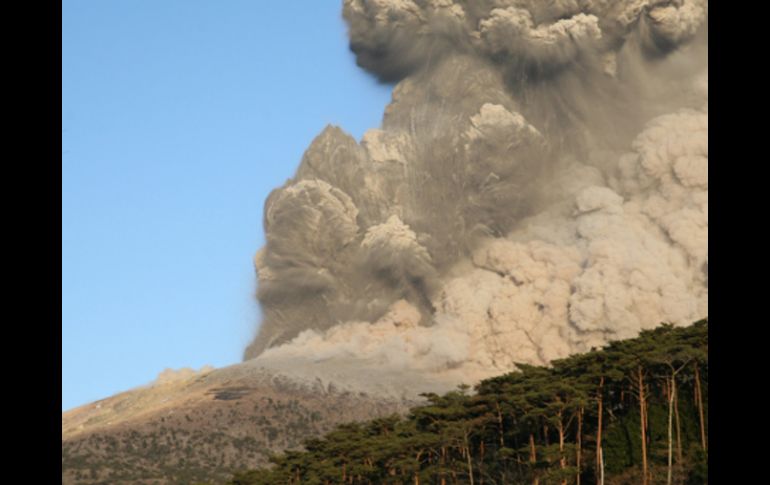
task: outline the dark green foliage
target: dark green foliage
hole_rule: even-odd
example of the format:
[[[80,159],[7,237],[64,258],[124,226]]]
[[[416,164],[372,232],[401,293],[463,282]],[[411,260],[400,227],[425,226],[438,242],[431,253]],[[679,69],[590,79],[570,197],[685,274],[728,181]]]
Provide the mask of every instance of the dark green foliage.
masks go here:
[[[708,374],[707,319],[681,329],[666,324],[654,330],[642,332],[638,338],[613,343],[600,350],[553,362],[551,368],[519,365],[517,371],[481,382],[472,395],[466,385],[443,396],[425,394],[428,404],[416,408],[405,418],[394,416],[365,423],[342,425],[321,439],[307,440],[303,452],[292,451],[271,458],[272,467],[237,474],[229,483],[238,485],[303,484],[446,484],[461,483],[490,484],[533,483],[536,479],[541,484],[575,483],[579,472],[581,485],[596,483],[596,452],[599,396],[602,402],[602,448],[605,466],[605,483],[643,483],[639,378],[642,374],[647,426],[645,436],[650,483],[665,483],[668,466],[669,391],[672,374],[675,370],[677,429],[672,473],[674,484],[707,484],[707,454],[702,444],[699,405],[707,418]],[[703,397],[697,402],[696,375]]]

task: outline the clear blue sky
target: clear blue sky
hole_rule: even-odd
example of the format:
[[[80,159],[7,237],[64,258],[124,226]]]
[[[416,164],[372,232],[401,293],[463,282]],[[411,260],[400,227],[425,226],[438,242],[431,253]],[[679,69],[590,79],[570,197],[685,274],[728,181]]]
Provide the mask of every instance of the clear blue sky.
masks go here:
[[[251,257],[263,243],[262,212],[266,195],[292,175],[310,141],[330,122],[360,138],[366,129],[378,126],[391,92],[357,68],[348,48],[340,0],[307,0],[287,2],[244,0],[135,0],[129,1],[63,0],[62,43],[62,409],[68,409],[151,381],[165,368],[224,366],[240,361],[242,350],[255,332],[260,313],[253,296],[256,286]]]

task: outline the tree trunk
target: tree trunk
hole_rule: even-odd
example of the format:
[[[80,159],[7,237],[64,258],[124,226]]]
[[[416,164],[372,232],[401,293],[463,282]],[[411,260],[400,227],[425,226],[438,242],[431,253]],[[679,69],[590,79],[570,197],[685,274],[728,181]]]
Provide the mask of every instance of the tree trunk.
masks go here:
[[[469,432],[465,431],[464,436],[465,447],[466,455],[468,470],[470,485],[474,485],[474,481],[472,465],[469,446],[468,439],[468,433]]]
[[[496,408],[497,412],[498,424],[499,437],[500,447],[504,447],[504,437],[503,422],[503,418],[499,402],[495,401]]]
[[[564,453],[564,429],[562,411],[560,410],[558,414],[559,421],[558,422],[559,447],[560,453],[560,458],[559,463],[562,470],[566,467],[566,457]],[[561,485],[566,485],[567,481],[565,477],[561,482]]]
[[[639,392],[640,414],[640,422],[642,455],[643,477],[643,485],[648,485],[648,473],[646,439],[646,417],[645,400],[644,385],[642,367],[639,365],[637,375]]]
[[[695,388],[696,398],[699,414],[700,425],[701,439],[702,449],[707,452],[707,446],[705,428],[705,422],[704,417],[700,379],[699,367],[696,362],[695,369]]]
[[[468,470],[470,485],[474,485],[474,479],[472,465],[470,454],[469,450],[466,449],[466,454]]]
[[[604,485],[604,463],[603,452],[601,448],[599,449],[600,461],[600,474],[599,485]]]
[[[419,485],[419,478],[420,462],[420,458],[424,450],[420,450],[416,455],[415,462],[416,460],[416,468],[414,474],[414,485]]]
[[[668,428],[667,432],[668,442],[668,460],[667,481],[667,485],[671,485],[672,481],[673,451],[673,412],[675,393],[675,373],[672,371],[669,384],[668,401]]]
[[[678,392],[675,388],[674,399],[674,414],[676,430],[677,464],[681,464],[683,459],[682,455],[681,438],[681,429],[679,416],[678,409]]]
[[[445,471],[446,461],[446,449],[443,445],[441,448],[441,466],[440,470],[441,480],[441,485],[446,485]]]
[[[597,394],[597,404],[598,424],[597,428],[596,451],[596,464],[597,480],[599,479],[598,474],[602,468],[601,457],[602,429],[603,421],[603,393],[604,377],[602,376],[600,380],[599,388]]]
[[[577,440],[576,463],[577,470],[576,479],[576,485],[580,485],[581,481],[580,479],[582,464],[581,456],[582,450],[582,419],[584,410],[582,406],[581,406],[578,412],[578,419]]]

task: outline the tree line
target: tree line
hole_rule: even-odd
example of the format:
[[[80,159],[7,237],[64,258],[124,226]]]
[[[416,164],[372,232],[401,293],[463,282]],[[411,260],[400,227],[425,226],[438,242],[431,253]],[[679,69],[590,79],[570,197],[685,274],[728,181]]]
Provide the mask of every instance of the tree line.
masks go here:
[[[552,362],[549,368],[519,364],[516,371],[480,382],[472,393],[466,384],[444,395],[424,394],[427,404],[414,408],[406,417],[394,416],[340,426],[323,438],[306,440],[304,451],[290,451],[270,458],[270,467],[236,474],[230,485],[302,484],[317,485],[343,484],[478,485],[525,484],[535,485],[689,484],[707,484],[708,416],[708,320],[703,320],[685,328],[665,324],[653,330],[643,331],[637,338],[613,342],[601,349]]]

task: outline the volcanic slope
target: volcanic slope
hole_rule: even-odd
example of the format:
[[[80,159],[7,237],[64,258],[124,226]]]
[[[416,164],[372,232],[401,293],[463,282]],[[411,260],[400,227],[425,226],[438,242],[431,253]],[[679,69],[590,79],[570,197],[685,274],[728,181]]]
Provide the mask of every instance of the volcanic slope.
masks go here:
[[[423,390],[444,391],[450,384],[426,380],[392,371],[380,371],[359,361],[355,366],[336,358],[323,362],[305,362],[300,359],[285,362],[256,360],[214,370],[164,372],[154,384],[132,390],[67,411],[62,416],[62,483],[140,483],[144,484],[220,482],[230,477],[236,471],[265,465],[269,455],[279,451],[299,448],[303,439],[324,434],[343,422],[364,420],[406,411],[421,400],[417,394]]]

